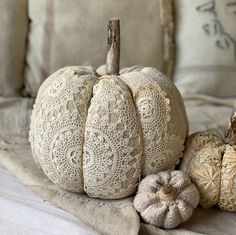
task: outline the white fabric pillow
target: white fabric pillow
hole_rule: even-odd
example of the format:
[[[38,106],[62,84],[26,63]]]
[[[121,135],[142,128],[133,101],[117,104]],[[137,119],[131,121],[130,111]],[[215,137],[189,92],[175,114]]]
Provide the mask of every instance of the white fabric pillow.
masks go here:
[[[207,94],[217,96],[236,96],[236,2],[227,0],[175,0],[175,6],[177,25],[176,35],[177,51],[177,62],[174,75],[174,79],[182,94],[199,93]]]

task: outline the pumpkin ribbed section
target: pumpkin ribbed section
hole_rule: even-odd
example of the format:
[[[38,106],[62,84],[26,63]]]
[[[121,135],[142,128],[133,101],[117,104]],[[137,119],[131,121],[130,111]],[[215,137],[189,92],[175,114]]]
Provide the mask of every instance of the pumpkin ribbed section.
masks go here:
[[[83,140],[85,124],[87,115],[87,111],[92,95],[93,86],[97,80],[96,76],[89,74],[91,67],[76,67],[72,68],[68,67],[60,70],[47,79],[40,89],[33,109],[30,136],[30,140],[34,158],[43,170],[46,175],[55,183],[65,189],[76,192],[83,192],[82,156],[83,152]]]
[[[124,83],[116,77],[103,77],[93,90],[95,90],[88,113],[85,130],[84,149],[83,166],[85,190],[90,196],[111,199],[124,197],[133,193],[139,180],[141,174],[142,140],[141,128],[132,99],[128,89]]]

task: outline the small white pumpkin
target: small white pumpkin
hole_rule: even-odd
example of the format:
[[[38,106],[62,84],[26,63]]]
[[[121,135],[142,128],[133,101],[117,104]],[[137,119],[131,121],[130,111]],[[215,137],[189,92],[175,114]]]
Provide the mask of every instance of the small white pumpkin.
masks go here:
[[[139,185],[137,194],[134,199],[134,205],[135,209],[139,212],[144,221],[152,225],[169,229],[177,227],[181,223],[187,221],[191,216],[194,210],[197,206],[199,202],[199,194],[197,189],[195,185],[191,183],[190,179],[185,173],[180,171],[175,170],[173,171],[164,171],[157,174],[150,175],[143,179]]]

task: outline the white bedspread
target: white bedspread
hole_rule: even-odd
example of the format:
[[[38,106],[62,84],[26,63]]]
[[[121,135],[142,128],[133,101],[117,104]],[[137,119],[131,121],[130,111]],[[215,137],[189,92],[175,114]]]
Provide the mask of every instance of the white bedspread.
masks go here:
[[[79,219],[46,201],[33,193],[16,178],[5,169],[0,166],[0,235],[6,235],[10,234],[19,235],[53,235],[51,234],[60,235],[92,235],[99,234],[82,223]]]

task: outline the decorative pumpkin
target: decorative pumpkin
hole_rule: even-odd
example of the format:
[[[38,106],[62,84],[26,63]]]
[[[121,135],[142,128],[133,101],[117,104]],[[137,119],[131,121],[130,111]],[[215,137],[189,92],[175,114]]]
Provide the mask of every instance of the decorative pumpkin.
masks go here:
[[[232,117],[227,136],[225,140],[213,134],[209,131],[198,132],[191,135],[187,140],[183,160],[181,164],[181,170],[187,172],[191,179],[196,185],[199,190],[200,196],[200,205],[204,208],[208,208],[214,205],[218,205],[222,209],[228,211],[236,211],[236,113]]]
[[[164,171],[157,174],[150,175],[143,179],[139,185],[137,194],[134,199],[134,205],[135,209],[139,212],[144,221],[155,226],[164,228],[169,229],[177,227],[181,223],[187,221],[191,216],[194,210],[197,206],[199,202],[199,194],[196,186],[192,184],[187,174],[183,172],[175,170],[176,171]]]
[[[112,199],[126,197],[134,192],[141,177],[163,170],[174,168],[182,152],[184,142],[188,132],[188,124],[184,106],[180,95],[173,83],[157,70],[153,68],[138,68],[133,71],[119,75],[119,20],[112,20],[108,26],[110,48],[108,52],[106,69],[107,75],[101,76],[89,66],[80,66],[68,67],[61,69],[49,77],[42,85],[39,90],[33,111],[30,134],[30,140],[35,161],[52,181],[65,189],[76,192],[85,192],[92,197],[107,198]]]

